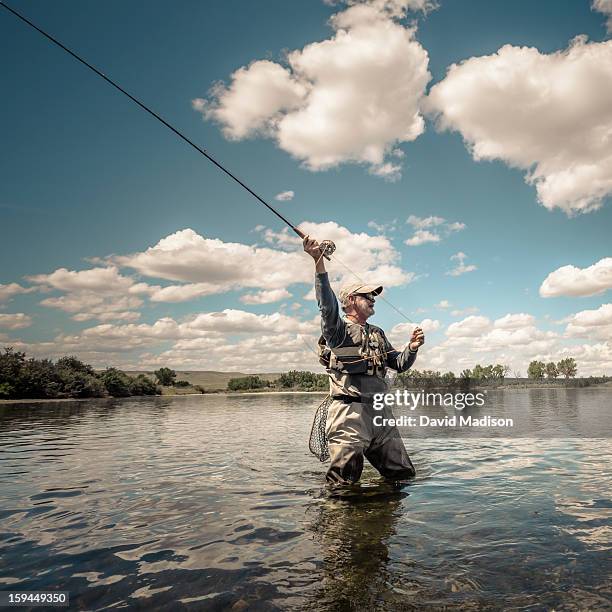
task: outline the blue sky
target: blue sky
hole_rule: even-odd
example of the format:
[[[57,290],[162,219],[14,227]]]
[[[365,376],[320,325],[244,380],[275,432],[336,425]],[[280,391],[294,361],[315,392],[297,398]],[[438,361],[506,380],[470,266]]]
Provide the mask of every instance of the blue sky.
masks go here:
[[[386,0],[329,4],[322,2],[113,2],[15,2],[15,7],[117,81],[211,153],[293,221],[320,238],[335,238],[339,257],[359,274],[387,285],[386,297],[428,331],[419,366],[458,371],[475,364],[501,361],[524,373],[529,360],[576,356],[582,374],[612,373],[611,253],[612,131],[612,45],[605,25],[612,6],[604,0],[593,11],[590,2],[526,2]],[[54,357],[73,352],[98,366],[263,371],[317,367],[309,348],[317,339],[316,306],[309,295],[312,264],[279,222],[254,199],[147,114],[6,11],[1,11],[2,71],[2,164],[0,168],[0,341],[34,354]],[[380,302],[374,320],[401,346],[410,332],[398,314]],[[331,266],[335,282],[347,280],[338,266]],[[293,198],[277,202],[275,195],[292,191]]]

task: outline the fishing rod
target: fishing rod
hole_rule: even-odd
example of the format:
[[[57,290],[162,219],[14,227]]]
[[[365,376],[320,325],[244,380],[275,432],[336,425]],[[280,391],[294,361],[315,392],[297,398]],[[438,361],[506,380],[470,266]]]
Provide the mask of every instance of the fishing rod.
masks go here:
[[[127,91],[98,69],[31,21],[23,15],[0,0],[0,5],[23,22],[31,27],[92,71],[164,125],[185,142],[206,158],[247,191],[281,220],[302,239],[306,237],[304,233],[242,181],[226,168],[204,149],[196,144],[162,117]],[[330,240],[322,240],[319,245],[322,256],[329,260],[336,249],[335,244]]]

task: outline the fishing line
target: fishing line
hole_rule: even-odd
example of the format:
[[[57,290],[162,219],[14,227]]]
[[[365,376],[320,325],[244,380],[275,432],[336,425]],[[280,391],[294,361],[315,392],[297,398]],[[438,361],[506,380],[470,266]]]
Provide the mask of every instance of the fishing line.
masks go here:
[[[412,324],[416,324],[412,320],[399,309],[388,300],[381,295],[376,297],[379,298],[386,303],[398,313],[405,319]],[[332,258],[336,261],[357,278],[361,282],[365,285],[367,283],[355,272],[346,264],[341,261],[335,253]]]

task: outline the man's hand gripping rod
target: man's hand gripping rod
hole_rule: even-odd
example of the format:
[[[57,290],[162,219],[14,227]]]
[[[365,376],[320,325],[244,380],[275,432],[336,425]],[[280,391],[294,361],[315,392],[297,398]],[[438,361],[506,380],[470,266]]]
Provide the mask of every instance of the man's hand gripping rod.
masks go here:
[[[319,249],[322,255],[325,259],[330,260],[331,256],[336,250],[336,246],[334,242],[330,240],[324,240],[319,243]],[[306,238],[306,234],[291,224],[285,219],[283,219],[299,237],[303,240]]]

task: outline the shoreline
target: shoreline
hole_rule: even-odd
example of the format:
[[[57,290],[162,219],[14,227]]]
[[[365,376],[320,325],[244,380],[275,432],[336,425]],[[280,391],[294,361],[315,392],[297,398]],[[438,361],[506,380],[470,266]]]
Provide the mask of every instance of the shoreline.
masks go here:
[[[159,395],[147,395],[120,397],[111,397],[71,398],[46,398],[24,399],[0,399],[0,405],[8,405],[24,403],[35,404],[41,403],[56,402],[63,403],[74,402],[97,401],[102,400],[106,401],[111,400],[128,400],[150,398],[174,398],[200,396],[200,397],[226,395],[231,396],[255,395],[293,394],[298,395],[302,394],[317,395],[327,395],[327,391],[292,391],[265,391],[239,392],[223,391],[211,393],[190,393]]]

